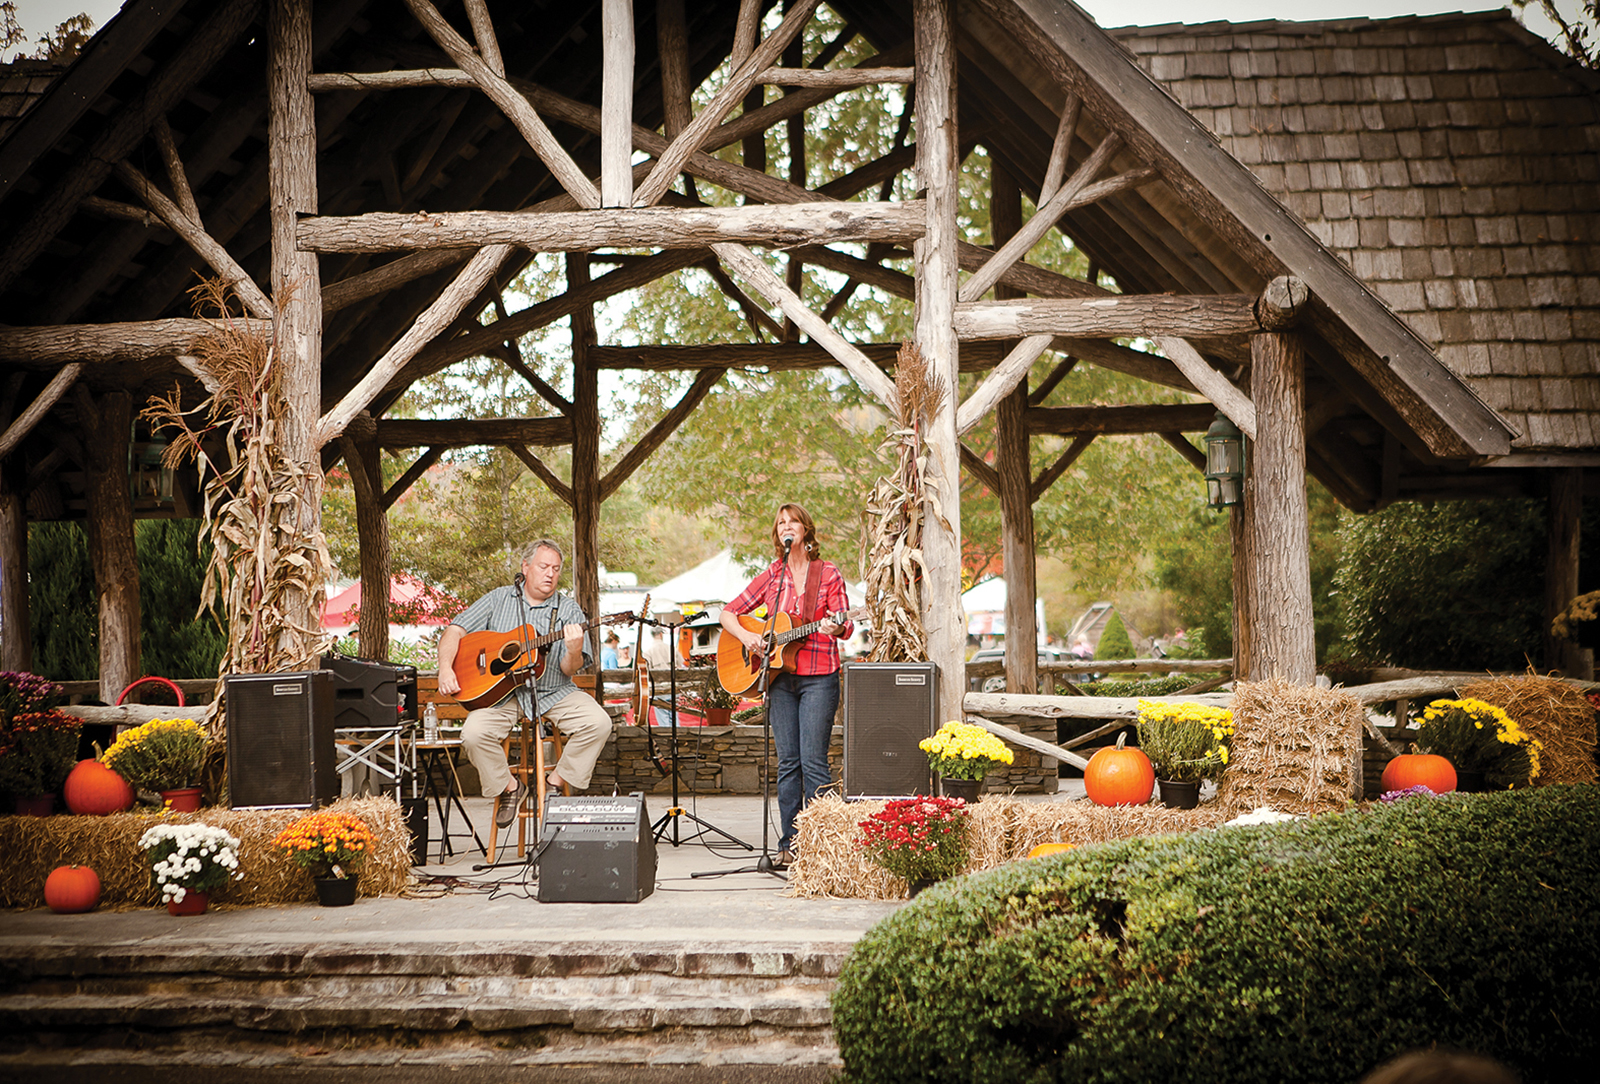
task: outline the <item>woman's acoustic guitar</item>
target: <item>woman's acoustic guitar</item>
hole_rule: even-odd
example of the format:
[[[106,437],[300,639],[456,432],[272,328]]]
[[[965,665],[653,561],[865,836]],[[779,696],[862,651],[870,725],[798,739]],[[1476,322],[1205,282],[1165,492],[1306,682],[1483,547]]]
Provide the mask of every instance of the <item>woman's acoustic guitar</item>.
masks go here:
[[[813,622],[793,627],[790,615],[781,611],[775,615],[770,632],[764,640],[765,652],[754,653],[726,630],[719,636],[717,654],[718,679],[723,688],[731,694],[742,694],[756,683],[769,659],[772,670],[793,672],[796,667],[800,641],[819,629],[822,624],[829,622],[839,624],[867,615],[864,608],[829,614]],[[768,622],[741,613],[737,621],[749,632],[768,633]]]
[[[562,629],[540,635],[532,625],[524,625],[508,632],[483,631],[462,636],[452,667],[461,686],[453,698],[469,710],[494,705],[531,678],[536,679],[544,672],[549,646],[565,638]],[[637,617],[631,611],[607,615],[581,625],[585,631],[603,625],[632,623]]]

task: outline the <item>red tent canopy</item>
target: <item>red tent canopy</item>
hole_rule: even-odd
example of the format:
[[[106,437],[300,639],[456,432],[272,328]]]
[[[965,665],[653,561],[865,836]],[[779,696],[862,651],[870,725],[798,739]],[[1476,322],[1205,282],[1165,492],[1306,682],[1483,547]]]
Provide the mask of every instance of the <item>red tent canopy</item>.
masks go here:
[[[433,588],[410,576],[398,575],[390,579],[390,600],[392,623],[399,624],[442,626],[464,607],[462,603],[449,594]],[[353,626],[357,623],[361,596],[360,581],[329,597],[323,610],[322,625],[326,628]]]

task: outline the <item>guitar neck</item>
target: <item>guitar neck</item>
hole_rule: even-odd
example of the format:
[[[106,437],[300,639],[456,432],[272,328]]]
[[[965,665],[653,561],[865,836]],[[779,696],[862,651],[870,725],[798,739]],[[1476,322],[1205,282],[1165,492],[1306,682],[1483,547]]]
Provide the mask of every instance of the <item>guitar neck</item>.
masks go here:
[[[526,649],[539,650],[566,638],[563,630],[558,630],[553,632],[537,636],[526,641]],[[611,614],[583,623],[580,627],[586,631],[602,625],[619,622],[631,617],[632,613]]]
[[[774,637],[774,646],[779,645],[801,639],[811,634],[820,628],[823,624],[831,622],[841,623],[850,616],[848,611],[841,611],[801,626],[796,626],[785,632]]]

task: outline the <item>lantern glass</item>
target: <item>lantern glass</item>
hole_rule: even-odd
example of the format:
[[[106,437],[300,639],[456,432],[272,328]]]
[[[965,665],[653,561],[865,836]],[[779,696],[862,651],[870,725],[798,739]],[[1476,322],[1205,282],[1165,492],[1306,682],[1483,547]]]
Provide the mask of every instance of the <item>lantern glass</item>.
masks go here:
[[[1245,465],[1245,443],[1243,435],[1226,416],[1219,412],[1205,435],[1206,463],[1205,475],[1208,489],[1208,502],[1213,508],[1241,504]]]

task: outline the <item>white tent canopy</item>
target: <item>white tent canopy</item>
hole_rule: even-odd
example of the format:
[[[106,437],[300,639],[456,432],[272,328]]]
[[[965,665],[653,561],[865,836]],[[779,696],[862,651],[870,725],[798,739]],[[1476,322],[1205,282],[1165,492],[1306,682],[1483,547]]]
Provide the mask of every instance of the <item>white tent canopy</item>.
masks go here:
[[[735,598],[766,565],[762,563],[748,563],[735,558],[731,550],[725,549],[703,563],[656,586],[651,590],[652,608],[676,606],[711,610],[714,614],[723,605]],[[847,599],[852,607],[859,607],[865,598],[861,585],[846,580]]]
[[[992,577],[976,584],[961,595],[963,609],[967,615],[968,633],[972,635],[994,634],[1003,636],[1006,632],[1007,584],[1003,577]],[[1035,599],[1035,615],[1038,639],[1042,642],[1044,637],[1045,623],[1043,599]]]

